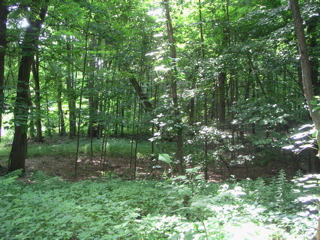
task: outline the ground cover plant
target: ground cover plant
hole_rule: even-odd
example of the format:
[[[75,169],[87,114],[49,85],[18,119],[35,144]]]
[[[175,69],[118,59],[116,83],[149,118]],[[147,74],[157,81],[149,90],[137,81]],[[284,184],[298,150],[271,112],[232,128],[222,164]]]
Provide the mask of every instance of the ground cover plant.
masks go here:
[[[2,1],[0,7],[0,216],[4,223],[0,227],[0,238],[9,239],[309,239],[314,236],[318,215],[318,175],[296,175],[296,173],[320,173],[319,151],[320,139],[319,22],[319,1],[299,0],[178,1],[166,0],[145,1],[138,0],[116,1],[72,1],[31,0],[27,1]],[[320,223],[316,240],[320,239]]]
[[[302,177],[295,177],[292,181],[288,181],[283,171],[276,177],[269,179],[259,179],[255,181],[248,179],[237,182],[232,179],[220,183],[208,182],[201,180],[196,169],[190,169],[188,175],[156,181],[147,180],[133,181],[124,181],[119,178],[107,177],[94,180],[87,180],[75,182],[67,182],[58,177],[49,177],[39,170],[29,176],[28,181],[24,178],[16,180],[19,172],[14,172],[2,177],[0,183],[0,215],[2,222],[0,229],[1,239],[238,239],[310,239],[315,235],[318,210],[319,175],[309,175]]]
[[[75,155],[76,151],[76,140],[65,137],[53,136],[45,139],[44,143],[39,143],[33,142],[29,143],[28,154],[27,152],[28,157],[49,156],[54,156],[58,155],[63,156],[70,156]],[[106,147],[106,151],[109,156],[116,157],[130,156],[131,144],[131,140],[123,138],[111,138],[105,143]],[[103,142],[101,139],[96,139],[80,138],[79,151],[82,154],[90,155],[92,149],[93,153],[97,153],[101,154],[101,150]],[[1,145],[0,153],[0,157],[6,157],[10,151],[11,139],[4,139]],[[138,150],[140,154],[144,155],[149,153],[150,149],[150,142],[146,141],[140,141],[138,146]]]
[[[133,140],[130,138],[114,138],[110,137],[106,141],[99,139],[80,138],[77,165],[78,171],[76,179],[90,178],[94,176],[106,175],[117,175],[123,179],[140,179],[153,178],[158,179],[169,167],[167,163],[157,160],[160,153],[167,152],[174,160],[176,143],[164,141],[154,144],[153,151],[151,151],[151,142],[144,140]],[[44,143],[30,142],[28,146],[28,150],[26,162],[26,173],[36,170],[40,170],[48,174],[48,176],[59,176],[65,179],[74,180],[75,164],[77,146],[76,139],[71,139],[67,137],[55,136],[51,137],[46,137]],[[292,168],[292,163],[286,160],[273,160],[263,165],[259,164],[259,161],[251,161],[243,165],[232,165],[230,161],[221,159],[223,157],[227,158],[228,151],[220,147],[216,147],[208,151],[211,155],[211,159],[207,164],[209,171],[209,180],[213,180],[218,181],[222,179],[226,179],[233,175],[238,179],[242,179],[248,177],[255,179],[259,176],[264,177],[270,177],[276,175],[281,169],[285,169],[287,174],[294,175]],[[201,150],[201,146],[195,144],[188,149],[189,154],[185,157],[189,159],[188,167],[201,166],[204,170],[204,155],[199,153]],[[2,168],[1,174],[5,171],[8,164],[7,160],[10,153],[10,139],[4,139],[0,145],[0,165]],[[176,164],[172,163],[173,170],[175,170]],[[246,171],[249,170],[249,177]]]
[[[111,138],[106,141],[99,139],[95,139],[81,138],[79,143],[78,166],[78,179],[108,174],[119,175],[123,178],[132,178],[132,171],[130,167],[136,160],[136,177],[139,178],[140,170],[143,175],[149,174],[152,167],[155,163],[151,162],[150,142],[146,141],[138,141],[137,148],[133,152],[132,141],[134,144],[134,148],[136,143],[130,139],[120,138]],[[77,149],[76,144],[76,140],[65,137],[57,137],[46,138],[44,143],[29,142],[26,164],[27,172],[35,170],[41,170],[45,172],[50,176],[60,176],[65,179],[75,179],[74,174],[76,153]],[[0,146],[0,165],[5,168],[8,165],[7,160],[10,149],[9,145],[10,141],[5,139]]]

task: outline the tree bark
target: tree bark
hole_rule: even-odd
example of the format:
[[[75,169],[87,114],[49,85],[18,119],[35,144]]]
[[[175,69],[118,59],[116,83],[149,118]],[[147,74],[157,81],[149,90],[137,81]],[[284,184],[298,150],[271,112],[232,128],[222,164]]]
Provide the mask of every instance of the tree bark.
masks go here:
[[[224,72],[220,72],[218,76],[218,80],[219,98],[219,122],[220,128],[222,128],[223,129],[225,124],[226,118],[225,114],[226,112],[226,92],[225,88],[226,82],[226,73]]]
[[[95,71],[97,68],[96,63],[93,56],[92,55],[90,61],[89,59],[90,71],[90,76],[88,80],[88,86],[89,92],[88,96],[89,104],[89,121],[87,134],[89,138],[98,138],[99,136],[99,125],[97,120],[98,106],[99,108],[98,95],[96,94],[95,87]],[[95,51],[94,50],[96,44],[96,40],[93,36],[91,39],[90,45],[89,47],[91,51]]]
[[[169,43],[172,62],[172,70],[170,71],[172,98],[173,103],[175,120],[177,145],[177,149],[176,156],[178,163],[177,165],[179,174],[184,174],[183,157],[183,132],[182,125],[180,117],[179,105],[178,101],[177,78],[177,68],[176,64],[177,54],[175,44],[174,35],[171,18],[170,13],[169,2],[167,1],[163,1],[163,4],[165,8],[165,12],[167,24],[167,28],[168,40]]]
[[[77,98],[74,87],[73,78],[73,71],[72,66],[69,62],[68,67],[68,75],[66,79],[67,93],[68,104],[69,112],[69,136],[70,138],[74,138],[76,135],[76,98]],[[68,44],[67,42],[68,58],[69,59],[71,59],[71,55],[70,53],[72,49],[69,42]]]
[[[36,134],[36,142],[43,142],[42,132],[41,115],[41,105],[40,100],[41,102],[40,89],[39,69],[39,59],[37,55],[36,56],[36,60],[33,62],[32,67],[33,76],[35,84],[35,106],[36,104],[35,114]]]
[[[143,91],[141,87],[138,82],[134,76],[133,76],[129,79],[137,94],[142,102],[143,105],[145,110],[148,111],[152,111],[153,109],[152,103],[148,100],[147,96]]]
[[[5,53],[7,46],[7,39],[6,35],[7,29],[6,25],[8,12],[8,8],[5,4],[5,0],[0,0],[0,142],[1,140],[2,131],[1,133],[2,125],[2,115],[4,112],[4,84],[5,76],[4,78],[5,66]]]
[[[25,172],[25,162],[27,151],[27,136],[28,124],[29,98],[29,86],[31,66],[32,66],[34,56],[37,49],[37,42],[39,37],[41,26],[44,21],[47,9],[47,6],[44,4],[41,8],[38,16],[33,16],[29,19],[29,26],[27,27],[25,35],[22,43],[21,50],[21,57],[18,75],[17,91],[15,104],[14,109],[14,137],[13,141],[10,155],[9,160],[9,171],[21,169]]]
[[[318,220],[318,224],[315,238],[317,239],[315,240],[320,240],[320,217]]]
[[[227,90],[226,92],[227,82],[227,74],[226,69],[222,68],[222,72],[219,72],[218,79],[218,83],[219,101],[219,105],[218,107],[219,111],[218,116],[219,122],[218,126],[222,129],[225,127],[226,117],[226,96]],[[231,31],[229,25],[228,23],[223,32],[223,35],[221,45],[222,48],[229,48],[231,44],[230,40],[231,38]],[[225,13],[225,22],[229,23],[230,22],[229,11],[229,0],[226,0]]]
[[[62,92],[63,88],[61,78],[57,79],[58,83],[58,93],[57,99],[58,97],[57,103],[58,107],[59,125],[59,134],[60,136],[64,136],[66,133],[65,122],[64,118],[64,114],[62,106]]]
[[[318,50],[317,51],[318,45],[318,32],[317,28],[319,19],[320,19],[320,15],[319,14],[311,17],[307,23],[307,31],[306,31],[308,36],[307,43],[310,47],[309,51],[311,68],[311,73],[312,83],[314,87],[315,96],[320,94],[320,83],[318,78],[319,76],[319,61],[317,56]]]
[[[311,64],[309,60],[307,45],[304,31],[303,22],[298,4],[298,0],[290,0],[290,6],[292,13],[294,24],[297,39],[299,47],[300,54],[300,58],[302,74],[303,92],[309,108],[309,112],[313,122],[317,131],[317,135],[316,137],[318,146],[320,146],[320,119],[319,110],[313,111],[316,106],[311,104],[312,100],[314,100],[314,96],[315,96],[313,87],[312,82],[312,77]],[[317,156],[320,157],[320,151],[318,150]]]

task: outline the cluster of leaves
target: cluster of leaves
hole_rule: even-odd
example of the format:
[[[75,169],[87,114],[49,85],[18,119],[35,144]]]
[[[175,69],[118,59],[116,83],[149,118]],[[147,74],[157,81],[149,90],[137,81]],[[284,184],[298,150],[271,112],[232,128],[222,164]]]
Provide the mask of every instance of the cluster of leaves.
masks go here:
[[[255,138],[249,139],[255,145],[260,145],[267,146],[265,145],[278,146],[283,141],[282,136],[283,136],[282,132],[287,130],[287,128],[290,119],[292,119],[293,114],[299,114],[293,110],[290,104],[284,103],[270,103],[261,98],[249,99],[242,101],[238,101],[233,107],[232,112],[235,114],[232,124],[237,128],[243,131],[248,130],[245,128],[252,128],[254,127],[257,132],[259,129],[259,134],[254,134]]]
[[[297,129],[293,128],[292,131],[293,132],[289,139],[288,139],[291,144],[291,145],[284,146],[283,149],[290,150],[291,150],[295,153],[299,153],[304,150],[310,148],[318,149],[317,148],[316,139],[317,131],[315,128],[314,124],[304,124]],[[316,107],[313,108],[313,111],[318,111],[320,108],[319,99],[320,101],[320,96],[315,96],[315,98],[309,102]]]
[[[185,152],[186,154],[185,159],[186,163],[191,164],[203,165],[205,168],[212,164],[216,166],[223,165],[235,165],[244,163],[244,157],[248,157],[249,162],[254,158],[250,155],[245,155],[240,151],[244,149],[244,145],[235,140],[235,138],[231,132],[222,130],[216,127],[208,126],[203,126],[199,124],[195,124],[192,129],[192,133],[188,137],[185,144],[186,148]],[[202,149],[206,148],[206,152]]]
[[[284,172],[280,173],[278,177],[270,180],[259,179],[255,181],[249,179],[239,182],[210,183],[204,182],[195,173],[196,169],[191,169],[186,177],[178,177],[162,181],[123,181],[119,179],[103,179],[96,181],[66,182],[58,178],[48,178],[41,172],[36,173],[29,184],[14,180],[15,175],[1,177],[0,182],[0,216],[3,223],[0,227],[0,235],[6,239],[138,239],[286,239],[310,239],[314,233],[316,224],[318,198],[317,194],[320,175],[306,176],[302,178],[296,178],[291,182],[286,180]]]
[[[43,144],[35,144],[37,143],[30,144],[28,151],[28,157],[32,158],[37,157],[49,156],[64,157],[69,157],[75,154],[76,151],[75,140],[66,138],[56,137],[58,138],[54,138],[46,139],[46,142]],[[109,138],[106,144],[106,149],[108,156],[115,157],[130,157],[130,148],[131,144],[130,140],[126,139],[119,139]],[[101,154],[103,141],[100,139],[89,140],[87,139],[81,139],[80,141],[79,150],[80,154],[86,155],[90,154],[92,143],[92,149],[94,154]],[[145,156],[149,154],[149,142],[143,141],[145,142],[139,142],[138,152],[140,156]],[[4,159],[8,156],[10,149],[11,143],[10,141],[0,148],[0,156]]]
[[[305,124],[300,127],[300,128],[292,130],[296,133],[292,134],[288,140],[291,144],[291,145],[284,146],[283,149],[287,150],[291,150],[295,153],[298,154],[302,151],[309,148],[316,148],[316,134],[317,132],[315,128],[314,129],[314,124]]]

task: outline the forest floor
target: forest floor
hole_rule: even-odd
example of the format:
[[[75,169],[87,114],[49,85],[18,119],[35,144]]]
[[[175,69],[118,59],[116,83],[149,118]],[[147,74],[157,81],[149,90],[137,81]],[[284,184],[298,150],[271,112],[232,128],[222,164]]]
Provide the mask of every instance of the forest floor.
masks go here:
[[[169,173],[168,165],[162,162],[152,162],[150,158],[138,156],[136,162],[129,157],[119,157],[109,156],[101,160],[101,154],[95,154],[92,156],[82,153],[78,156],[77,167],[75,163],[75,154],[62,154],[58,152],[53,154],[52,153],[46,154],[49,151],[54,152],[54,149],[50,147],[57,143],[47,142],[45,150],[41,150],[41,154],[32,155],[26,159],[26,173],[27,177],[38,171],[43,171],[46,175],[54,177],[60,177],[66,180],[73,181],[98,178],[102,176],[112,178],[119,177],[125,180],[138,179],[162,179],[164,172]],[[287,161],[279,159],[275,159],[265,163],[249,162],[245,165],[228,166],[224,163],[209,166],[208,173],[209,181],[218,182],[231,178],[238,180],[249,178],[254,180],[259,177],[266,178],[277,176],[282,168],[288,176],[292,176],[296,174],[292,167],[293,164]],[[65,145],[65,148],[71,147],[60,138],[58,145]],[[38,142],[34,144],[29,144],[30,147],[35,147],[42,148]],[[3,158],[0,161],[0,166],[7,166]],[[136,172],[133,171],[135,163],[136,165]],[[161,168],[153,168],[153,166],[161,166]],[[189,169],[196,166],[188,166]],[[10,147],[6,147],[8,151]]]
[[[130,169],[130,158],[120,157],[122,158],[107,158],[105,163],[101,164],[100,156],[91,158],[87,156],[79,158],[77,164],[77,172],[75,175],[75,159],[63,157],[45,156],[44,157],[28,158],[26,161],[26,172],[31,174],[36,171],[41,171],[52,177],[60,177],[66,180],[75,181],[75,180],[92,179],[98,178],[103,176],[108,177],[119,177],[126,180],[137,179],[162,179],[163,172],[169,170],[167,166],[159,162],[156,164],[161,166],[162,168],[152,169],[152,165],[155,165],[148,159],[137,159],[135,178],[133,170]],[[289,175],[295,175],[291,167],[284,163],[278,162],[274,162],[263,165],[250,164],[246,167],[244,166],[235,166],[227,168],[228,167],[222,165],[214,168],[212,165],[208,171],[209,175],[209,181],[218,182],[231,178],[238,180],[247,178],[256,179],[259,177],[266,178],[277,176],[282,168]]]

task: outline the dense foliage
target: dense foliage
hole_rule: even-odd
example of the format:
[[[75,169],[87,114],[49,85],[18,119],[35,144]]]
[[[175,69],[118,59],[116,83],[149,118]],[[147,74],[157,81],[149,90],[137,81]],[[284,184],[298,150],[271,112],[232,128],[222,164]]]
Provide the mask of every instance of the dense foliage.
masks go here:
[[[177,160],[180,173],[190,163],[201,164],[204,170],[212,165],[240,163],[236,156],[247,156],[251,163],[271,163],[278,160],[280,148],[284,145],[285,137],[294,132],[297,127],[310,121],[302,89],[302,76],[299,64],[297,42],[294,36],[293,20],[286,1],[249,1],[245,0],[231,1],[123,1],[73,1],[46,0],[42,1],[1,1],[0,18],[1,47],[0,56],[0,103],[2,132],[14,138],[9,160],[10,170],[24,168],[27,149],[27,137],[43,143],[43,136],[61,135],[73,138],[83,136],[91,138],[107,138],[111,136],[147,136],[152,141],[153,147],[157,145]],[[312,67],[312,83],[317,95],[319,87],[318,74],[319,6],[316,1],[300,1],[301,13],[305,23],[307,43]],[[299,160],[293,169],[314,172],[320,169],[319,165],[310,159],[305,162]],[[178,143],[175,150],[165,150],[166,140]],[[190,142],[195,144],[194,150],[204,149],[204,151],[192,151]],[[219,142],[220,136],[228,136]],[[274,157],[269,156],[271,150]],[[29,36],[30,31],[36,31]]]
[[[11,173],[0,177],[0,238],[9,239],[290,239],[311,239],[315,232],[318,209],[319,175],[298,176],[289,182],[285,173],[320,173],[320,163],[314,150],[320,143],[320,107],[319,48],[320,5],[318,1],[309,0],[289,1],[277,0],[206,0],[156,1],[142,0],[111,1],[35,0],[11,1],[0,0],[0,136],[2,140],[0,173]],[[72,183],[58,177],[47,177],[45,173],[33,170],[30,166],[32,162],[43,161],[45,172],[56,163],[68,173],[67,179],[87,179]],[[80,167],[93,169],[90,180],[80,173]],[[211,182],[218,176],[229,181],[218,183]],[[261,172],[275,177],[271,178],[259,178]],[[28,169],[24,179],[15,180]],[[310,94],[306,94],[306,82],[309,83]],[[160,181],[144,180],[162,177]],[[310,81],[306,81],[306,68],[308,72]],[[60,171],[48,173],[61,176]],[[278,174],[280,168],[287,168]]]
[[[209,183],[197,179],[198,174],[192,169],[186,178],[177,178],[160,181],[123,181],[117,178],[106,178],[75,182],[66,182],[59,178],[49,178],[41,172],[34,172],[28,180],[15,181],[16,176],[15,172],[0,179],[0,214],[2,221],[0,228],[1,238],[6,239],[155,239],[261,239],[311,239],[315,233],[318,198],[318,186],[320,179],[318,175],[309,175],[302,177],[297,177],[290,181],[286,179],[284,172],[280,172],[278,176],[271,179],[259,179],[255,181],[248,179],[238,182],[231,180],[221,183]]]

